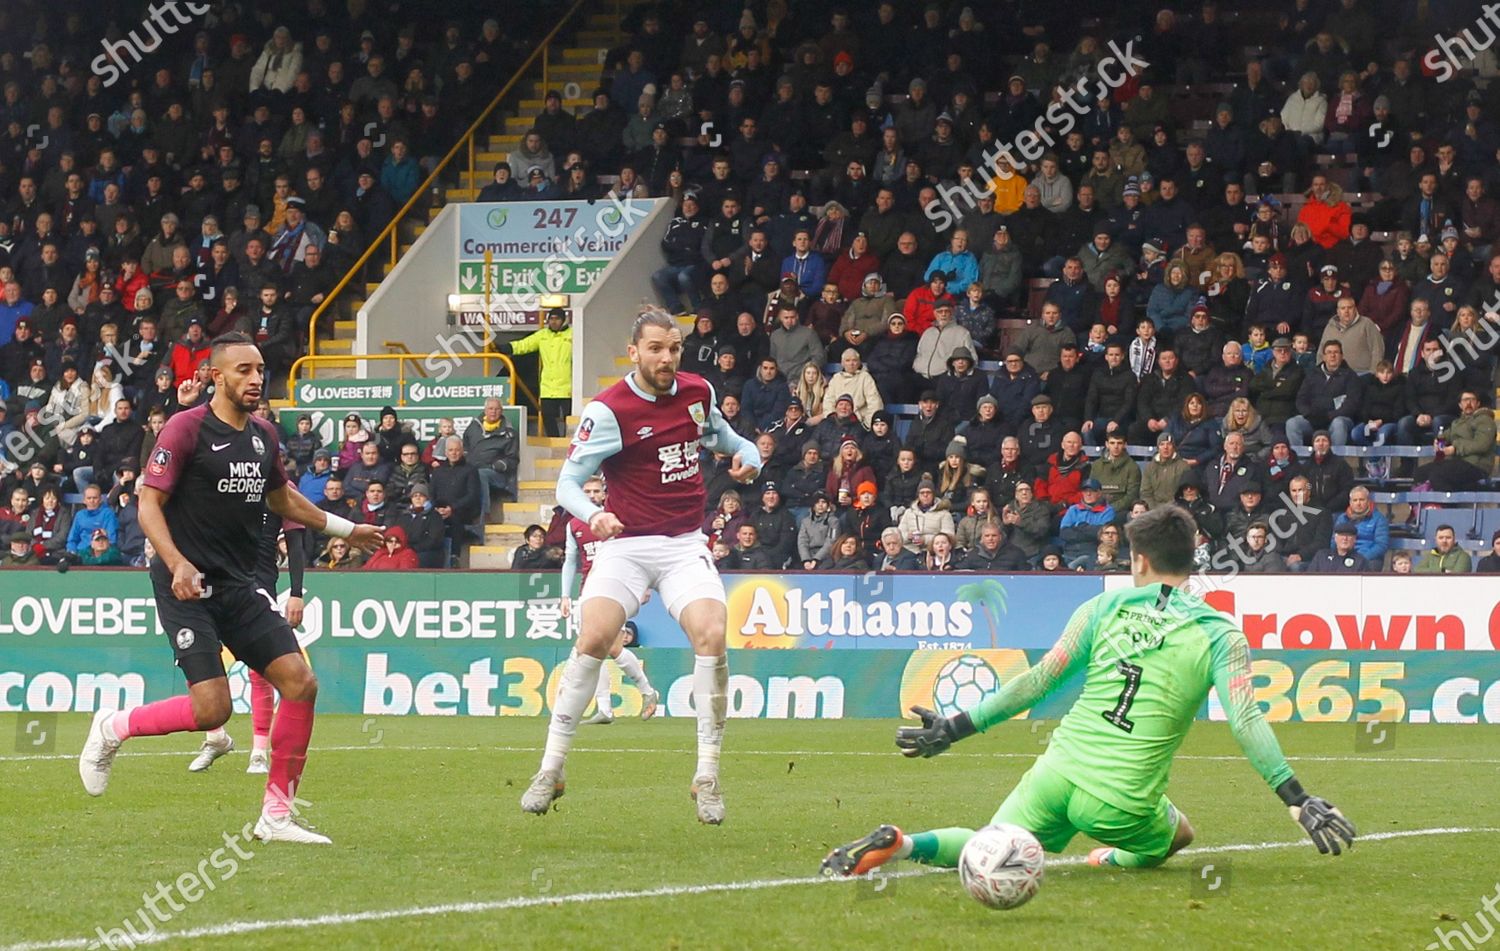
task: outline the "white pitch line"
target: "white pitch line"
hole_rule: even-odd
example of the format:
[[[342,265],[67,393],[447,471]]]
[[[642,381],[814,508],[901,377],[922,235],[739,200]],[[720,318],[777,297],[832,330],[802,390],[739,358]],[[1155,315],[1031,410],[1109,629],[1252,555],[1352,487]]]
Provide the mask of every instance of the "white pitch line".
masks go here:
[[[560,895],[525,896],[485,902],[465,902],[281,919],[238,921],[171,932],[158,932],[135,941],[137,945],[204,938],[220,938],[275,930],[335,927],[388,920],[480,914],[542,907],[756,891],[793,886],[827,887],[875,879],[899,879],[946,873],[953,870],[920,867],[872,876],[837,879],[814,876],[691,885],[675,885],[628,891],[583,892]],[[1357,845],[1407,838],[1500,832],[1500,827],[1436,827],[1421,829],[1375,833],[1360,837]],[[1252,852],[1311,847],[1311,840],[1228,844],[1187,849],[1177,854],[1185,856],[1234,852]],[[97,939],[71,938],[39,942],[23,942],[0,947],[0,951],[71,951],[89,948]],[[1048,868],[1084,866],[1087,856],[1074,855],[1047,859]]]
[[[467,752],[543,753],[543,747],[520,746],[355,744],[309,748],[310,753],[365,752]],[[1500,758],[1307,755],[1285,757],[1290,762],[1336,762],[1345,763],[1483,765],[1500,765]],[[895,750],[888,752],[852,750],[744,750],[730,748],[730,756],[865,757],[890,757],[902,755]],[[600,753],[686,755],[696,751],[684,748],[574,747],[573,753]],[[967,752],[950,752],[943,754],[945,759],[963,758],[986,759],[1031,759],[1040,754],[1040,748],[1037,753],[998,751],[989,753]],[[0,755],[0,763],[13,762],[77,760],[76,753]],[[1176,754],[1174,760],[1218,762],[1235,762],[1245,759],[1242,755]],[[133,752],[128,749],[119,754],[123,757],[185,757],[193,755],[194,750]]]

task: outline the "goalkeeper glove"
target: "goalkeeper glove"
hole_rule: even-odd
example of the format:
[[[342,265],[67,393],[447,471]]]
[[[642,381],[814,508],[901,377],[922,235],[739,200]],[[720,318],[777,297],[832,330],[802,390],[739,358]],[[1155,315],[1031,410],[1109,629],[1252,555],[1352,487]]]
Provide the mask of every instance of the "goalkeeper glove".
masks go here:
[[[1354,826],[1337,807],[1322,798],[1308,796],[1295,778],[1286,781],[1276,789],[1277,794],[1288,807],[1291,816],[1307,833],[1321,854],[1340,855],[1346,846],[1351,846],[1357,834]]]
[[[972,735],[977,732],[967,712],[962,712],[952,717],[943,717],[931,710],[918,706],[913,706],[910,711],[917,715],[922,723],[922,727],[904,727],[897,730],[896,744],[906,756],[930,758],[944,752],[956,741]]]

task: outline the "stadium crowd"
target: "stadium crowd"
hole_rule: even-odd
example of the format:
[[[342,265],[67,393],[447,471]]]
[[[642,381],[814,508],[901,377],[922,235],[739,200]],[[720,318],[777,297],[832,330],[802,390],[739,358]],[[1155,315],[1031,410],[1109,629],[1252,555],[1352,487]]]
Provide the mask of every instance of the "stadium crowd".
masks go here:
[[[723,568],[1127,570],[1121,523],[1154,506],[1184,504],[1198,517],[1204,562],[1247,570],[1382,571],[1391,529],[1359,482],[1391,478],[1391,459],[1373,458],[1362,473],[1331,450],[1348,445],[1437,447],[1412,475],[1417,485],[1450,492],[1482,487],[1494,469],[1494,371],[1500,307],[1500,85],[1492,49],[1444,83],[1423,60],[1436,34],[1472,25],[1453,8],[1376,0],[1299,0],[1270,12],[1196,3],[1183,14],[1134,6],[1040,11],[997,3],[811,7],[775,1],[687,14],[652,6],[629,14],[630,38],[609,54],[590,109],[574,116],[554,91],[480,200],[669,196],[676,205],[652,284],[663,307],[696,314],[683,365],[714,383],[726,417],[762,447],[761,477],[746,491],[710,461],[706,530]],[[1418,563],[1396,559],[1397,570],[1469,570],[1448,531]],[[1188,84],[1223,83],[1199,114],[1184,114]],[[1111,86],[1108,61],[1144,69]],[[1016,145],[1027,135],[1048,145],[1033,159]],[[1257,21],[1266,47],[1240,46]],[[1279,531],[1281,511],[1298,513],[1295,531]]]
[[[685,14],[674,4],[635,7],[587,108],[574,116],[555,91],[479,200],[670,196],[676,205],[653,286],[663,305],[697,314],[683,366],[715,383],[727,417],[762,446],[762,475],[747,491],[709,460],[707,530],[725,568],[1123,570],[1122,522],[1151,506],[1184,504],[1199,518],[1205,560],[1257,570],[1382,568],[1391,530],[1361,484],[1392,474],[1380,458],[1358,475],[1335,446],[1435,445],[1414,480],[1440,490],[1480,487],[1493,471],[1495,350],[1500,331],[1499,84],[1489,48],[1441,83],[1428,53],[1434,35],[1468,27],[1464,11],[1401,0],[1298,0],[1278,12],[1198,5],[1181,14],[1130,4],[1020,12],[1008,3],[823,8],[773,1]],[[259,340],[275,382],[301,351],[309,315],[526,52],[525,23],[381,16],[370,4],[310,1],[282,18],[229,3],[111,87],[85,68],[98,44],[79,14],[48,14],[29,38],[9,20],[0,33],[0,375],[10,560],[140,561],[129,486],[167,415],[202,397],[207,339],[237,327]],[[514,432],[500,417],[450,443],[415,445],[385,412],[377,429],[355,418],[321,461],[300,430],[287,443],[298,481],[325,479],[321,499],[375,520],[414,518],[376,565],[441,565],[470,540],[493,492],[514,497],[515,464],[495,448],[476,460],[470,433]],[[529,531],[516,566],[556,563],[556,525]],[[1440,537],[1412,570],[1467,569]],[[1223,98],[1189,115],[1177,93],[1207,82]],[[1115,86],[1100,82],[1110,59],[1147,65]],[[354,564],[348,551],[310,539],[329,568]],[[1257,16],[1264,47],[1239,46]],[[1034,158],[1016,146],[1028,134],[1048,147]],[[1289,537],[1276,513],[1305,513]]]
[[[310,315],[529,53],[532,42],[557,19],[546,2],[539,18],[516,18],[502,30],[489,5],[461,1],[432,12],[376,2],[213,3],[209,14],[174,35],[108,5],[95,20],[70,7],[23,2],[0,9],[0,428],[1,564],[143,565],[149,552],[137,521],[133,487],[168,416],[204,398],[209,340],[230,329],[250,333],[261,347],[273,393],[304,348]],[[345,438],[324,451],[301,421],[285,446],[288,471],[311,499],[348,517],[389,524],[394,541],[369,561],[371,567],[439,566],[469,543],[493,488],[513,498],[518,447],[514,428],[485,414],[452,446],[417,444],[391,411],[376,426],[356,417],[344,421]],[[309,559],[336,569],[354,563],[340,540],[309,537]],[[160,40],[143,59],[129,44],[142,36]]]

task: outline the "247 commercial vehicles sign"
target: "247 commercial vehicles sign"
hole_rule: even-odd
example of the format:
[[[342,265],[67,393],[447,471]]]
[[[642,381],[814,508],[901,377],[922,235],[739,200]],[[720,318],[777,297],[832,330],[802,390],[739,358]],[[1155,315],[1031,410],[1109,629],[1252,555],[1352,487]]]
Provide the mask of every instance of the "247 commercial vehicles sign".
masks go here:
[[[903,605],[913,626],[888,632],[872,626],[871,604],[855,603],[843,588],[800,587],[772,575],[731,576],[731,587],[745,586],[744,608],[731,608],[730,716],[768,718],[896,717],[915,703],[951,713],[980,699],[1034,664],[1076,602],[1106,587],[1100,577],[895,576],[902,585],[876,594],[870,586],[849,592],[885,599],[899,619]],[[559,607],[560,581],[555,573],[308,573],[308,602],[299,635],[320,677],[320,710],[365,715],[539,716],[549,712],[572,639]],[[1329,640],[1287,638],[1291,618],[1313,613],[1258,585],[1262,580],[1295,588],[1306,579],[1254,579],[1258,584],[1233,588],[1231,611],[1246,625],[1263,625],[1269,645],[1271,617],[1290,609],[1299,613],[1281,619],[1281,645],[1255,652],[1252,690],[1270,720],[1311,722],[1500,723],[1500,631],[1490,630],[1487,616],[1500,613],[1500,592],[1475,587],[1472,578],[1402,579],[1402,610],[1434,613],[1378,618],[1364,610],[1387,611],[1388,602],[1363,606],[1350,595],[1363,585],[1391,585],[1393,578],[1337,578],[1318,581],[1325,605],[1349,615],[1325,614],[1329,631],[1406,628],[1414,639],[1399,649],[1352,647],[1353,634],[1334,634]],[[15,569],[0,573],[0,711],[84,712],[157,700],[182,691],[143,571],[100,569],[59,575],[49,570]],[[641,655],[672,716],[691,716],[692,649],[677,645],[681,632],[643,616]],[[1036,719],[1056,719],[1077,696],[1077,679],[1029,712]],[[640,695],[615,672],[616,709],[628,716],[639,709]],[[248,710],[248,678],[242,664],[232,663],[230,682],[237,710]],[[1456,633],[1416,648],[1416,631],[1445,629]],[[757,606],[753,586],[774,579],[783,586]],[[1199,711],[1200,719],[1222,719],[1222,709],[1212,694]],[[803,634],[745,631],[746,623],[784,632],[800,617]],[[958,592],[952,585],[994,582],[1005,589]],[[829,611],[836,603],[844,633],[834,634]],[[874,585],[853,575],[833,580],[847,585]],[[877,649],[816,649],[849,644]],[[1308,630],[1311,622],[1298,620],[1295,627]]]
[[[485,260],[489,256],[489,293],[494,298],[511,299],[502,309],[530,313],[535,307],[516,306],[516,302],[542,294],[577,294],[592,287],[610,260],[623,249],[628,240],[654,207],[654,201],[565,201],[530,203],[475,203],[460,205],[455,289],[465,298],[486,292]]]

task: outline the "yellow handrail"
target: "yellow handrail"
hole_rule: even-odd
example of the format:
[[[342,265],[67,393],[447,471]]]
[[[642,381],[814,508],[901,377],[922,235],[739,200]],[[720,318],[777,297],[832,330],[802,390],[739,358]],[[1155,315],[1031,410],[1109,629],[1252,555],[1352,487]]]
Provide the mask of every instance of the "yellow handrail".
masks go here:
[[[380,233],[370,241],[366,250],[309,317],[307,357],[317,356],[316,333],[319,320],[353,278],[361,273],[376,249],[389,237],[391,266],[395,267],[399,252],[399,226],[421,198],[427,194],[460,150],[467,145],[468,159],[468,180],[472,188],[474,184],[474,138],[480,128],[541,55],[546,63],[547,50],[559,32],[585,4],[587,0],[576,0],[527,59],[522,64],[465,132]],[[347,361],[348,357],[340,355],[340,360]],[[546,75],[544,70],[544,93]],[[358,357],[365,360],[373,357]]]
[[[396,353],[361,355],[354,358],[361,361],[397,361],[397,383],[402,392],[398,397],[398,405],[404,405],[404,387],[406,380],[406,363],[417,364],[433,356],[448,362],[454,356],[449,353],[440,351],[432,353]],[[343,355],[308,355],[297,358],[289,372],[288,399],[294,408],[297,404],[296,376],[301,368],[336,362],[347,362],[350,358]],[[524,386],[519,379],[512,359],[507,354],[478,352],[465,358],[483,360],[483,376],[490,377],[489,360],[497,361],[507,368],[511,383],[509,404],[514,405],[516,393]],[[418,369],[426,376],[425,369],[419,365]]]

